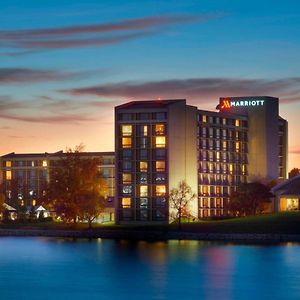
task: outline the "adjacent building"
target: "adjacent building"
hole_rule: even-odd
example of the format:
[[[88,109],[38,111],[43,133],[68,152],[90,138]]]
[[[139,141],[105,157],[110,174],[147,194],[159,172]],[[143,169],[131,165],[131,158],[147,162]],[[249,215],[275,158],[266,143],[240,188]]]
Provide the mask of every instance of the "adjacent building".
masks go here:
[[[217,107],[218,111],[209,111],[199,110],[193,106],[187,105],[184,99],[172,100],[134,101],[115,107],[115,116],[116,218],[117,223],[146,223],[150,222],[161,223],[169,222],[172,211],[167,197],[171,189],[177,186],[180,181],[184,180],[190,185],[197,196],[197,200],[192,204],[192,214],[197,218],[220,216],[227,213],[226,209],[230,194],[236,189],[239,184],[256,180],[272,180],[285,179],[287,171],[287,122],[279,116],[279,107],[278,98],[262,96],[258,97],[231,97],[221,98]]]
[[[41,204],[41,200],[46,193],[47,185],[50,179],[50,168],[58,161],[68,155],[62,151],[54,153],[33,153],[21,154],[11,153],[4,155],[0,158],[1,168],[1,182],[5,196],[5,203],[13,207],[28,206],[36,206]],[[112,204],[114,197],[114,152],[83,152],[79,154],[84,158],[98,158],[100,162],[99,166],[99,170],[105,180],[107,188],[106,187],[107,211],[110,215],[103,217],[104,220],[114,218],[114,209]]]

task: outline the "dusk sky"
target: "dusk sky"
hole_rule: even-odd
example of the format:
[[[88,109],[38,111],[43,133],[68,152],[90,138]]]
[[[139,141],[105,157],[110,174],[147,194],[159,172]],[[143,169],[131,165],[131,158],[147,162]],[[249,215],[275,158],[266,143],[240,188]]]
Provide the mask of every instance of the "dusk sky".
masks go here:
[[[189,104],[196,105],[201,109],[214,110],[220,96],[245,96],[266,95],[280,98],[280,115],[289,121],[289,169],[300,166],[300,0],[275,1],[194,0],[143,1],[71,0],[0,0],[0,131],[1,135],[0,156],[9,152],[25,153],[30,152],[53,152],[84,143],[87,151],[114,151],[113,106],[132,100],[186,98]]]

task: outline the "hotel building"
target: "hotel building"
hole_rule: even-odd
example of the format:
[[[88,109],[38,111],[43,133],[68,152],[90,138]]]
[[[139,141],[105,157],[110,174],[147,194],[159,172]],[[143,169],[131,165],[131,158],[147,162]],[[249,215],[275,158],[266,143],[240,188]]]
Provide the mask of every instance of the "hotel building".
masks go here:
[[[5,203],[6,203],[16,208],[20,206],[31,206],[40,205],[43,197],[46,193],[47,185],[50,179],[50,169],[61,159],[65,158],[67,154],[62,151],[54,153],[35,153],[21,154],[11,153],[4,155],[0,158],[1,168],[0,182],[5,195]],[[82,152],[80,154],[82,158],[98,158],[100,162],[99,166],[99,170],[106,183],[106,195],[107,201],[113,203],[114,195],[114,184],[115,180],[114,169],[114,152]],[[114,213],[113,205],[107,202],[107,207],[112,206],[110,214]],[[110,218],[114,218],[112,214]]]
[[[171,189],[177,186],[181,180],[185,180],[196,194],[197,198],[191,207],[193,215],[197,218],[219,216],[225,214],[230,194],[235,190],[239,184],[256,180],[270,180],[285,179],[287,171],[287,122],[279,116],[279,107],[278,98],[262,96],[258,97],[238,97],[220,98],[216,112],[200,110],[193,106],[187,105],[185,100],[167,100],[137,101],[126,103],[115,108],[115,129],[116,223],[169,223],[172,210],[168,201],[168,195]]]

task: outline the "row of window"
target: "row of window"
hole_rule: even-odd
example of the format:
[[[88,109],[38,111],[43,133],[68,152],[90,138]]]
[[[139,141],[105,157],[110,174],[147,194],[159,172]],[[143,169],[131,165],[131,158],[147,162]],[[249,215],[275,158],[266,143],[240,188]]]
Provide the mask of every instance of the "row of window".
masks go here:
[[[152,151],[149,149],[139,149],[135,150],[131,149],[125,149],[119,150],[119,159],[131,160],[134,158],[137,160],[148,160],[150,159],[150,155],[152,155],[153,160],[161,159],[165,159],[166,157],[166,149],[164,148],[156,148],[158,149],[153,149]],[[134,155],[135,153],[135,157]]]
[[[124,175],[124,172],[120,178],[120,182],[122,182],[122,184],[130,184],[134,183],[139,184],[153,184],[164,183],[167,181],[167,177],[166,173],[155,173],[150,176],[150,174],[146,173],[137,173],[134,181],[133,174],[125,173]]]
[[[213,139],[198,139],[198,148],[203,149],[220,150],[227,151],[246,152],[248,151],[248,148],[247,143],[230,141],[221,140]]]
[[[239,131],[224,129],[209,127],[198,127],[198,136],[205,137],[214,138],[221,139],[219,138],[230,140],[236,140],[247,141],[248,137],[248,135],[246,131]]]
[[[46,167],[48,166],[48,162],[47,160],[43,160],[37,161],[39,160],[25,161],[17,161],[5,160],[7,161],[3,161],[3,167],[9,168],[12,167],[38,167],[38,166],[42,167]]]
[[[165,120],[167,117],[167,113],[165,112],[157,112],[155,113],[119,113],[117,118],[118,118],[119,121],[124,121],[141,120]]]
[[[121,140],[121,147],[124,148],[133,148],[135,145],[135,148],[165,148],[166,146],[166,137],[164,136],[155,136],[151,138],[152,142],[150,145],[150,139],[145,137],[139,138],[136,139],[135,144],[132,137],[122,137]]]
[[[166,221],[167,219],[167,210],[163,208],[159,208],[161,209],[155,209],[151,210],[147,209],[134,210],[130,209],[121,209],[119,212],[119,220],[124,221]]]
[[[248,122],[245,120],[235,119],[227,118],[223,118],[216,116],[210,116],[198,114],[198,121],[202,123],[216,124],[216,125],[220,124],[229,126],[244,127],[246,128],[248,126]]]
[[[221,172],[225,174],[240,174],[245,175],[247,172],[247,167],[245,164],[239,165],[241,164],[236,164],[228,163],[230,164],[222,163],[215,163],[201,162],[199,165],[199,172],[202,173],[221,173]]]
[[[247,160],[247,155],[246,153],[232,152],[226,152],[214,150],[215,151],[210,151],[201,149],[200,151],[199,149],[199,161],[206,161],[221,162],[219,161],[228,162],[237,162],[237,163],[242,161],[246,162]]]
[[[152,185],[154,186],[148,185],[140,185],[135,187],[136,191],[134,191],[134,186],[132,185],[124,185],[120,187],[119,192],[120,194],[127,195],[131,195],[135,192],[138,198],[139,197],[150,197],[152,193],[153,198],[154,197],[162,197],[166,195],[166,186],[164,185]]]
[[[144,197],[140,198],[122,197],[119,202],[120,204],[120,208],[134,208],[139,209],[139,208],[143,209],[147,209],[153,207],[166,207],[167,200],[163,197],[151,198]]]
[[[144,137],[153,135],[154,136],[161,135],[165,135],[166,133],[166,129],[165,124],[155,124],[151,126],[152,125],[138,125],[126,124],[122,124],[124,125],[120,125],[120,132],[123,137],[135,135],[138,136]],[[134,135],[134,127],[135,127],[136,132]],[[150,132],[150,129],[152,129],[152,132]]]
[[[221,174],[199,174],[199,181],[198,179],[199,184],[208,185],[231,185],[231,183],[242,182],[246,182],[247,178],[246,174],[242,176],[238,175],[231,175],[225,174],[227,175]]]

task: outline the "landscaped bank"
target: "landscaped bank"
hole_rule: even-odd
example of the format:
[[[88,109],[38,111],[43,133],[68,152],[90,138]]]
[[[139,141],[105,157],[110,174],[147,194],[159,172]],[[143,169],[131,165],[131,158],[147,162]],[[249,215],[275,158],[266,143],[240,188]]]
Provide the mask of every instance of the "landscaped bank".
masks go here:
[[[136,239],[137,240],[161,240],[174,239],[197,240],[247,241],[272,241],[276,242],[285,241],[300,241],[300,212],[292,212],[288,213],[282,213],[271,215],[242,218],[214,221],[204,221],[193,223],[184,223],[180,231],[176,225],[146,226],[120,226],[116,225],[104,226],[98,226],[88,230],[83,224],[71,227],[61,223],[37,224],[3,224],[0,230],[0,236],[34,236],[57,237],[86,238]]]

